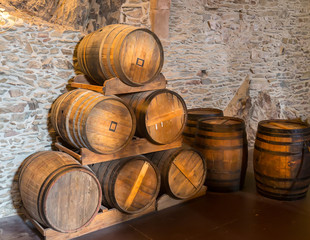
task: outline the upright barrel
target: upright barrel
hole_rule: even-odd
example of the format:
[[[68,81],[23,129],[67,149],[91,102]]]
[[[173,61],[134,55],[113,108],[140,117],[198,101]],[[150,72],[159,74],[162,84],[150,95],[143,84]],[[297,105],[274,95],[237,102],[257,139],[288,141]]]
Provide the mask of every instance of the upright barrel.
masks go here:
[[[257,191],[261,194],[267,197],[282,200],[293,200],[305,197],[307,192],[310,181],[310,126],[304,123],[291,120],[267,120],[259,122],[256,137],[253,162]]]
[[[193,196],[200,190],[204,183],[206,175],[206,165],[203,157],[197,150],[190,148],[179,148],[170,150],[157,152],[145,155],[158,167],[161,175],[161,193],[165,193],[173,198],[178,199],[187,199]]]
[[[112,208],[116,208],[125,213],[132,214],[140,212],[148,208],[155,200],[158,194],[160,185],[160,175],[156,166],[146,158],[143,156],[135,156],[122,159],[96,164],[91,167],[96,174],[102,186],[103,200],[103,205]]]
[[[52,228],[57,231],[64,232],[73,232],[78,230],[89,224],[97,213],[101,204],[101,190],[100,185],[95,175],[88,169],[80,165],[77,161],[67,154],[61,152],[49,151],[41,151],[33,154],[26,158],[21,167],[19,178],[19,187],[24,208],[32,218],[44,226]]]
[[[150,141],[156,144],[167,144],[173,142],[182,134],[187,118],[187,112],[186,105],[182,97],[175,92],[165,89],[158,90],[129,94],[120,96],[126,103],[132,107],[135,113],[137,122],[137,128],[136,135],[147,138]]]
[[[223,116],[223,111],[219,109],[213,108],[196,108],[192,109],[188,109],[188,116],[186,124],[183,133],[183,142],[193,147],[195,146],[195,136],[197,129],[197,124],[199,119],[202,119],[214,117],[219,117]]]
[[[60,96],[53,104],[51,112],[51,121],[53,126],[57,132],[63,139],[74,147],[79,148],[87,148],[97,153],[108,154],[118,151],[127,145],[134,135],[136,124],[136,120],[132,109],[119,98],[115,96],[102,96],[104,95],[92,91],[81,89],[76,89]]]
[[[245,128],[245,124],[243,120],[239,118],[229,117],[213,117],[215,118],[204,119],[198,122],[198,127],[195,142],[196,145],[205,158],[207,165],[207,171],[206,184],[209,191],[226,192],[238,191],[243,187],[247,165],[247,157],[248,153],[246,133]]]
[[[79,44],[77,51],[77,59],[82,72],[90,77],[98,83],[102,85],[105,80],[115,77],[117,77],[127,85],[136,86],[140,86],[152,81],[160,72],[162,68],[164,55],[162,46],[158,37],[151,31],[145,28],[139,28],[128,25],[120,24],[112,24],[104,27],[84,37]]]

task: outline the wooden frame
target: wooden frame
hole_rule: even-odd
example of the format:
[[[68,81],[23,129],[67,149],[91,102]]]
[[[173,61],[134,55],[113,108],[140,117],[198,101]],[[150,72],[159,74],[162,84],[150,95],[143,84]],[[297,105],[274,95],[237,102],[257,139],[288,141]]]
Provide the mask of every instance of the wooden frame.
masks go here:
[[[79,154],[66,147],[59,142],[55,143],[55,146],[60,150],[67,153],[78,160],[82,165],[86,165],[98,163],[108,161],[114,160],[126,157],[134,156],[148,153],[177,148],[182,146],[182,137],[172,143],[164,145],[157,145],[152,143],[143,138],[132,139],[128,145],[119,151],[115,153],[111,154],[101,154],[95,153],[91,151],[86,148],[81,148]]]
[[[82,229],[76,232],[70,233],[62,233],[54,230],[50,228],[46,228],[36,221],[30,217],[24,209],[24,211],[26,216],[36,228],[44,238],[46,240],[56,240],[71,239],[77,237],[96,231],[107,228],[111,226],[131,220],[145,215],[153,212],[157,212],[162,210],[188,201],[202,196],[206,194],[207,187],[203,186],[199,192],[191,198],[184,200],[179,200],[173,199],[169,196],[165,194],[161,195],[149,208],[140,213],[136,214],[129,215],[121,212],[114,208],[108,209],[103,206],[90,224]]]
[[[160,73],[153,81],[149,83],[142,86],[134,87],[127,85],[124,83],[118,78],[112,78],[108,80],[104,81],[104,82],[103,86],[95,85],[90,82],[85,75],[78,75],[72,80],[74,81],[70,83],[71,87],[77,88],[81,88],[90,90],[95,91],[101,93],[105,95],[113,95],[131,93],[145,91],[161,89],[165,89],[166,87],[166,80],[164,76]]]

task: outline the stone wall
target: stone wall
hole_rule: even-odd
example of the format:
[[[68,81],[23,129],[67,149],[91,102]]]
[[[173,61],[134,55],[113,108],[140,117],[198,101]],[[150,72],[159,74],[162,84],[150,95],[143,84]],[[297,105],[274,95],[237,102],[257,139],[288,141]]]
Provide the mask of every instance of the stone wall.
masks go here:
[[[45,22],[38,18],[23,14],[10,7],[8,11],[1,11],[9,20],[5,25],[1,25],[0,44],[0,99],[1,103],[0,112],[0,217],[8,216],[16,213],[21,206],[17,180],[18,169],[22,161],[32,153],[43,150],[50,150],[55,134],[49,123],[48,116],[52,102],[65,90],[69,79],[74,75],[72,58],[75,47],[82,36],[80,32]]]
[[[310,13],[309,0],[269,0],[180,0],[171,2],[170,15],[170,36],[165,45],[165,63],[163,71],[168,80],[169,87],[179,92],[184,98],[189,108],[194,107],[215,107],[225,110],[225,114],[243,117],[247,124],[250,145],[253,144],[258,121],[273,118],[298,118],[310,120],[310,104],[309,100],[310,84]],[[242,84],[240,98],[234,99],[234,104],[229,104]]]

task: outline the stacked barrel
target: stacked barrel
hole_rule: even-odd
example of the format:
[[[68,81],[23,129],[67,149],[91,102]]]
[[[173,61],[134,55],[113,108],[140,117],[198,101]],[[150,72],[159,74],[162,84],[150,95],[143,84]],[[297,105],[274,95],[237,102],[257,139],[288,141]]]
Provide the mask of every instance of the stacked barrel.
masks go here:
[[[34,219],[42,225],[61,232],[71,232],[79,230],[91,222],[101,204],[108,208],[115,208],[126,214],[135,214],[143,211],[153,204],[160,192],[165,193],[176,199],[187,199],[196,194],[205,182],[206,166],[203,156],[197,150],[190,148],[179,148],[146,155],[128,156],[123,158],[82,167],[72,156],[62,152],[45,151],[32,154],[24,161],[19,178],[21,195],[25,210]],[[62,140],[68,144],[73,152],[85,148],[98,155],[116,154],[124,149],[132,140],[134,135],[156,145],[166,145],[180,140],[187,118],[187,110],[184,100],[177,93],[167,89],[160,89],[108,96],[100,93],[84,89],[77,89],[65,93],[58,97],[52,105],[50,118],[53,127]],[[153,82],[160,74],[163,64],[163,49],[158,37],[148,29],[117,24],[107,26],[84,37],[77,48],[78,63],[83,73],[101,86],[106,80],[117,78],[130,87],[139,87]]]

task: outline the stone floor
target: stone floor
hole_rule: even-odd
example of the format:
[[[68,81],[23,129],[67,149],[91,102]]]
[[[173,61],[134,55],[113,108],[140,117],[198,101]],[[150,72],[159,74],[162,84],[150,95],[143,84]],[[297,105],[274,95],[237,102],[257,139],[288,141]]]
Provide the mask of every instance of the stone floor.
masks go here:
[[[124,223],[77,238],[79,240],[141,240],[151,239],[158,240],[196,240],[200,239],[217,240],[267,240],[271,239],[292,240],[310,240],[310,195],[301,200],[287,202],[274,200],[263,197],[256,193],[253,173],[251,164],[250,164],[246,180],[245,188],[240,192],[220,194],[208,192],[206,196],[199,198],[177,206],[141,217]],[[0,240],[15,240],[42,239],[39,234],[29,222],[25,222],[18,216],[11,217],[0,219]]]

